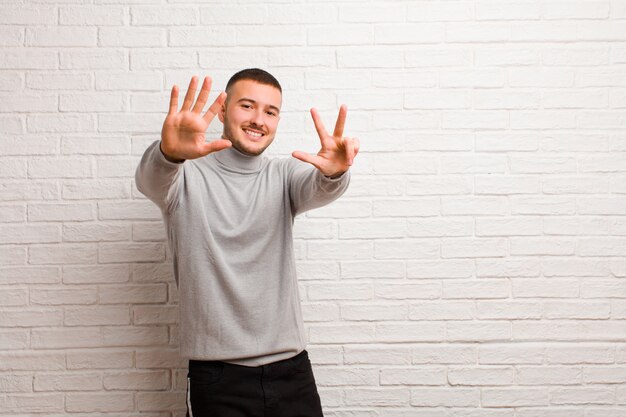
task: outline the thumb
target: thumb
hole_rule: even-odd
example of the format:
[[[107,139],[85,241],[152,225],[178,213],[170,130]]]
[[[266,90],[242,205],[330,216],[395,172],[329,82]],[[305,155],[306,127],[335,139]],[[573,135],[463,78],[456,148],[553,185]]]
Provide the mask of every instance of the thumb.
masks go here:
[[[294,151],[292,154],[293,157],[302,161],[313,165],[317,168],[320,169],[320,167],[318,159],[319,157],[311,155],[305,152],[301,151]]]
[[[201,148],[202,155],[207,155],[211,153],[223,150],[232,146],[232,143],[228,140],[220,139],[208,143],[204,143]]]

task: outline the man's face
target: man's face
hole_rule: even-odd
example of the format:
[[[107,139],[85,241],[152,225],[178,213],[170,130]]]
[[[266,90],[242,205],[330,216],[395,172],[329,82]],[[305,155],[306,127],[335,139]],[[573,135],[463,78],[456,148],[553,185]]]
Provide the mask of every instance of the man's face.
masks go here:
[[[218,115],[224,125],[223,138],[230,140],[235,148],[244,154],[253,155],[260,155],[273,141],[277,128],[282,98],[281,92],[277,88],[250,80],[240,80],[231,86],[226,102]]]

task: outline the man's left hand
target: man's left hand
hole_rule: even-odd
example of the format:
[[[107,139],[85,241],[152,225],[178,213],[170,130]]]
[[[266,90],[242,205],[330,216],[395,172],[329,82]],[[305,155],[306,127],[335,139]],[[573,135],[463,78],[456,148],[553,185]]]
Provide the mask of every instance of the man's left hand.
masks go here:
[[[358,153],[360,144],[357,138],[342,137],[347,113],[347,106],[341,105],[333,134],[329,135],[326,130],[316,109],[312,108],[311,113],[321,144],[321,148],[317,155],[311,155],[305,152],[299,151],[293,151],[292,156],[298,159],[313,165],[327,177],[334,178],[340,176],[347,171],[353,163],[354,158]]]

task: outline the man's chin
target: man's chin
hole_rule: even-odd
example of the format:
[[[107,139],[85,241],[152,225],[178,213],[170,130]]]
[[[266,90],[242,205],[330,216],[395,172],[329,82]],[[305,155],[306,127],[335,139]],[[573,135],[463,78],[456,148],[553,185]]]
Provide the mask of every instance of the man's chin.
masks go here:
[[[233,147],[243,154],[250,156],[257,156],[262,154],[269,145],[268,143],[266,146],[260,147],[255,147],[243,146],[239,143],[231,142],[233,143]]]

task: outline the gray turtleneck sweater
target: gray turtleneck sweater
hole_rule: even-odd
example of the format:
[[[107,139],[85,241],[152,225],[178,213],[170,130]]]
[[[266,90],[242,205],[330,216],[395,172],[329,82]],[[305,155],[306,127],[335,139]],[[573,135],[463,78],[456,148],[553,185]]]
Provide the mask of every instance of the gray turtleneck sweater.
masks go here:
[[[173,259],[174,272],[179,294],[180,320],[180,352],[184,358],[202,360],[220,360],[246,366],[258,366],[292,357],[306,348],[306,342],[298,289],[292,235],[293,218],[299,213],[328,204],[343,194],[349,183],[349,171],[336,179],[327,178],[312,166],[294,158],[270,159],[263,156],[246,156],[232,147],[195,160],[173,163],[165,159],[157,140],[147,148],[136,171],[136,187],[161,209]]]

